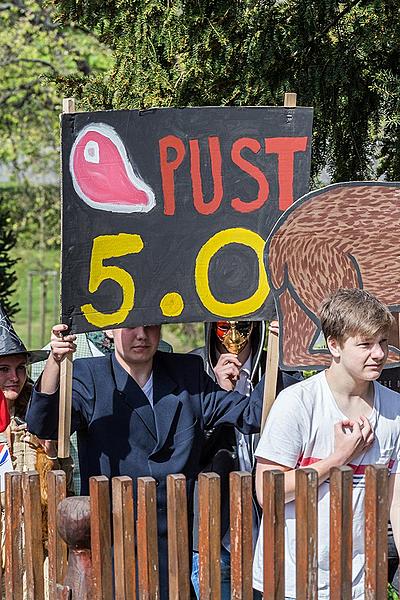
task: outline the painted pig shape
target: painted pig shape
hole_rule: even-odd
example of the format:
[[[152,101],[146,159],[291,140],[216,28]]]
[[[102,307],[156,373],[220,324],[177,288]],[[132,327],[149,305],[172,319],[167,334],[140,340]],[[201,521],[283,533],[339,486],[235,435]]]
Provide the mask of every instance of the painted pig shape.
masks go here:
[[[288,369],[299,368],[320,368],[330,363],[328,351],[317,349],[317,341],[320,336],[318,309],[321,302],[329,293],[341,287],[351,288],[356,287],[363,288],[375,295],[388,306],[393,313],[400,313],[400,183],[355,182],[333,185],[311,193],[298,200],[281,218],[272,231],[266,246],[267,268],[271,289],[274,295],[281,323],[280,349],[281,365]],[[390,340],[389,362],[399,364],[400,356],[398,332]]]

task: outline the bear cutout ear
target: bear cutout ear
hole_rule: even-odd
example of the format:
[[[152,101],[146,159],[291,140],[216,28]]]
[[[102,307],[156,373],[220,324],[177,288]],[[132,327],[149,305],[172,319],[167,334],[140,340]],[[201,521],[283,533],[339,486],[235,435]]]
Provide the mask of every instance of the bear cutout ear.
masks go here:
[[[149,212],[155,205],[155,197],[152,190],[135,171],[129,159],[123,142],[115,130],[108,125],[101,123],[92,123],[81,130],[76,139],[71,150],[69,167],[74,188],[79,197],[87,204],[93,208],[115,212]]]
[[[310,352],[319,352],[328,350],[328,348],[326,342],[325,337],[321,329],[322,328],[318,328],[316,333],[310,345]]]

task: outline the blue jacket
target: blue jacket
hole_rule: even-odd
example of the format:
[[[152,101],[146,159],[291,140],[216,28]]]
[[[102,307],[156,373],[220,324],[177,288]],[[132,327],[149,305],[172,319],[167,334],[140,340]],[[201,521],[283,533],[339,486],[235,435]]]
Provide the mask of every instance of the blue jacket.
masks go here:
[[[166,476],[171,473],[183,473],[187,479],[189,518],[189,533],[192,529],[192,508],[194,483],[201,468],[200,461],[205,429],[229,423],[245,433],[258,432],[261,418],[263,390],[263,378],[249,399],[236,392],[225,392],[204,371],[202,357],[156,352],[153,365],[153,409],[141,389],[117,361],[114,355],[74,360],[71,432],[77,430],[82,494],[88,494],[88,481],[90,476],[102,474],[110,478],[121,475],[133,477],[136,496],[136,477],[153,476],[158,482],[157,499],[161,597],[167,597],[167,578],[168,568],[166,538],[167,532],[166,505]],[[41,438],[56,439],[58,423],[58,394],[51,395],[41,394],[35,387],[27,413],[28,430]]]

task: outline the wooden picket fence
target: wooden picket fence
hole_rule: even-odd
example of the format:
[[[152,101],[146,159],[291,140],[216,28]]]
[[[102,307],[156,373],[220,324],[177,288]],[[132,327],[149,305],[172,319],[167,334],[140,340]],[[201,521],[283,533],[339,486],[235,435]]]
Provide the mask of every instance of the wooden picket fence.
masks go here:
[[[48,577],[44,576],[39,478],[36,472],[6,474],[5,535],[5,567],[1,583],[6,600],[72,599],[111,600],[114,579],[114,599],[119,600],[156,600],[159,596],[156,508],[156,481],[149,477],[138,478],[137,519],[135,523],[131,478],[118,476],[112,480],[111,507],[108,478],[102,476],[90,478],[90,497],[65,498],[65,474],[61,471],[53,471],[48,474]],[[366,566],[365,597],[369,600],[387,599],[387,560],[388,472],[384,466],[369,466],[366,470]],[[352,469],[347,467],[333,469],[330,478],[331,502],[330,525],[330,572],[331,600],[346,600],[351,598],[352,540]],[[317,600],[317,502],[318,486],[317,473],[311,469],[303,469],[296,472],[296,512],[297,600]],[[231,533],[231,598],[237,600],[252,600],[252,479],[249,473],[233,472],[230,477]],[[282,472],[270,471],[264,475],[264,600],[284,600],[284,476]],[[201,600],[220,600],[220,484],[218,475],[208,473],[199,475],[200,528],[199,533]],[[169,599],[188,600],[190,596],[190,570],[188,544],[186,485],[184,475],[169,475],[167,483],[168,505]],[[137,561],[137,582],[135,576],[135,561]]]

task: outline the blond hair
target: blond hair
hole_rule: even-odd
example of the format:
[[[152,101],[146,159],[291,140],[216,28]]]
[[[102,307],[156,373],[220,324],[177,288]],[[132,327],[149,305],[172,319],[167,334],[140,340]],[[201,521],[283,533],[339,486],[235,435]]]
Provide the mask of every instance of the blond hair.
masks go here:
[[[394,323],[394,319],[387,306],[382,303],[374,296],[365,290],[340,288],[325,299],[320,306],[319,312],[322,330],[326,339],[330,337],[335,339],[339,342],[344,342],[347,337],[360,335],[369,338],[388,331]]]

